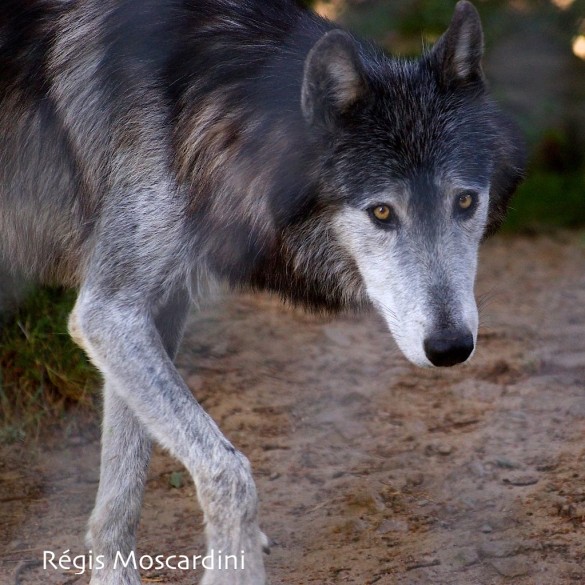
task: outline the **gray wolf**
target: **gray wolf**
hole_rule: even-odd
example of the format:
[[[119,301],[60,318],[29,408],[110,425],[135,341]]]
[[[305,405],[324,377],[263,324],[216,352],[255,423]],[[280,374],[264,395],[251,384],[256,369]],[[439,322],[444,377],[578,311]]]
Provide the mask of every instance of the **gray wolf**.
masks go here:
[[[274,291],[291,302],[330,312],[372,304],[381,312],[405,357],[421,366],[450,366],[467,360],[475,348],[478,320],[473,291],[479,242],[500,225],[509,199],[522,176],[523,148],[516,129],[489,98],[481,66],[483,39],[478,14],[469,2],[458,2],[449,28],[432,49],[416,61],[394,60],[381,50],[287,0],[3,0],[0,15],[0,256],[12,271],[38,281],[76,287],[80,294],[70,318],[70,332],[105,377],[101,481],[89,526],[88,544],[105,566],[93,571],[91,585],[136,585],[141,581],[132,567],[114,569],[110,561],[118,553],[126,557],[133,551],[152,439],[160,443],[186,466],[193,478],[204,515],[209,549],[238,555],[245,551],[245,571],[207,571],[203,585],[260,585],[266,582],[262,554],[267,542],[258,525],[256,492],[248,460],[230,444],[192,395],[173,365],[188,307],[219,280],[237,288]]]

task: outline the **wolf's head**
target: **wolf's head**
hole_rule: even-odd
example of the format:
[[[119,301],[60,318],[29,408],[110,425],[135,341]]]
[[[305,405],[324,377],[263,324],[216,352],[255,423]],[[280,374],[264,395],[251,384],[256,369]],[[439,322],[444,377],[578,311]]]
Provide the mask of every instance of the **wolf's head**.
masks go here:
[[[415,365],[449,366],[466,361],[474,351],[478,326],[478,314],[474,294],[478,247],[483,238],[497,229],[502,221],[508,201],[521,178],[524,159],[522,143],[513,125],[501,115],[487,94],[482,69],[483,37],[479,16],[470,2],[458,2],[451,25],[431,50],[417,62],[397,62],[356,42],[350,35],[337,29],[328,33],[317,42],[306,59],[302,92],[302,112],[313,134],[322,144],[320,198],[330,211],[329,223],[338,243],[356,264],[370,300],[384,316],[401,350]]]

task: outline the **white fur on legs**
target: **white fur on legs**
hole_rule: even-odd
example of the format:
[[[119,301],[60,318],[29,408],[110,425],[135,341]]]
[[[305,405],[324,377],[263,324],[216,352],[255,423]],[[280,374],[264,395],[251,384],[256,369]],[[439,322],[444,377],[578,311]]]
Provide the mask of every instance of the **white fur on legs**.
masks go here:
[[[92,571],[91,585],[140,585],[140,577],[133,567],[113,569],[117,553],[125,558],[135,547],[135,533],[139,522],[142,504],[144,486],[151,450],[151,442],[143,428],[123,401],[119,398],[110,385],[106,383],[104,390],[104,416],[102,434],[102,451],[100,477],[100,482],[95,506],[91,516],[87,538],[87,545],[92,550],[94,559],[103,554],[104,568]]]
[[[245,556],[245,567],[209,571],[204,578],[205,585],[264,585],[263,548],[265,541],[258,527],[256,490],[248,460],[233,447],[197,402],[178,373],[165,346],[162,321],[119,298],[104,297],[89,289],[81,292],[74,311],[75,331],[89,355],[105,376],[107,392],[114,388],[114,392],[133,414],[140,427],[148,430],[148,434],[181,461],[192,475],[204,516],[208,541],[208,553]],[[134,518],[124,517],[123,510],[139,482],[135,478],[138,470],[135,463],[143,461],[143,456],[134,438],[137,427],[126,433],[121,423],[103,431],[112,433],[111,452],[106,448],[102,495],[97,499],[108,505],[97,507],[91,528],[93,543],[100,550],[106,549],[110,557],[116,548],[133,546]],[[120,576],[94,570],[92,585],[134,585],[134,575]],[[118,461],[122,462],[123,473],[116,473]],[[110,474],[116,485],[113,489],[108,486]],[[116,514],[122,514],[123,522],[117,523]]]

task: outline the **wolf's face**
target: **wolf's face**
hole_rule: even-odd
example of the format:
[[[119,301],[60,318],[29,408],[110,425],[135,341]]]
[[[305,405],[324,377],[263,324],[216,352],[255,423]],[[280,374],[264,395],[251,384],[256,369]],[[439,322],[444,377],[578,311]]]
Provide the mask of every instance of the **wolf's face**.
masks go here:
[[[478,326],[478,314],[473,292],[478,248],[487,220],[489,189],[487,185],[471,180],[455,180],[436,174],[388,185],[386,189],[365,195],[359,205],[345,205],[335,216],[335,231],[340,242],[350,253],[359,268],[369,298],[384,317],[399,346],[408,359],[418,365],[448,366],[465,361],[473,352]]]
[[[478,14],[469,3],[459,2],[450,28],[430,52],[417,63],[396,63],[381,59],[373,63],[362,58],[350,36],[335,30],[318,42],[307,59],[302,105],[308,121],[323,132],[329,142],[329,154],[324,164],[322,191],[331,206],[331,222],[336,239],[357,265],[369,299],[384,317],[401,350],[411,362],[421,366],[450,366],[466,361],[474,351],[478,327],[478,314],[474,293],[478,248],[483,236],[497,229],[507,203],[521,175],[522,155],[512,128],[501,118],[485,91],[481,69],[482,35]]]

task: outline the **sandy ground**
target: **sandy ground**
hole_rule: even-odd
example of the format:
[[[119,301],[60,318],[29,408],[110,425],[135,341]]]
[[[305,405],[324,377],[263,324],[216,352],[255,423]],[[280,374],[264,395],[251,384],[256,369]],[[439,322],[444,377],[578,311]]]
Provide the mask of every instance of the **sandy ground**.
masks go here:
[[[582,234],[563,234],[552,237],[493,239],[483,249],[478,291],[490,298],[482,309],[483,324],[477,353],[469,366],[446,370],[419,370],[409,365],[395,347],[379,318],[373,314],[325,319],[286,309],[276,299],[260,296],[230,297],[192,317],[178,363],[190,386],[227,435],[252,460],[261,501],[262,527],[277,543],[266,560],[271,584],[338,584],[561,585],[585,582],[585,240]],[[42,550],[83,552],[83,535],[97,486],[99,451],[98,426],[74,414],[42,439],[35,449],[17,445],[0,448],[0,584],[88,584],[89,576],[41,569]],[[191,554],[202,551],[201,520],[191,481],[173,459],[157,450],[152,463],[139,538],[139,554]],[[200,573],[144,571],[145,582],[195,584]]]

